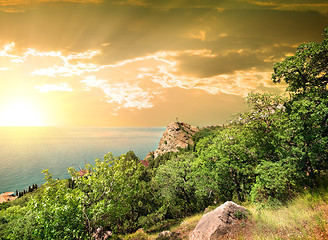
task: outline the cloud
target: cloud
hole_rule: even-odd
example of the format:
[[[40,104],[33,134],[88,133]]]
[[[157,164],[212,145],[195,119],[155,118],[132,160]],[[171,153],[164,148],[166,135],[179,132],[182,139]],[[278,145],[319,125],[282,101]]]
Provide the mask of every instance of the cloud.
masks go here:
[[[4,50],[0,51],[0,57],[8,57],[12,58],[11,62],[20,63],[25,62],[28,57],[58,58],[60,66],[57,65],[46,68],[42,68],[36,69],[31,73],[33,75],[55,77],[58,76],[78,76],[84,73],[88,73],[100,70],[99,69],[99,66],[95,64],[91,63],[85,63],[79,62],[75,63],[74,61],[79,60],[86,60],[91,59],[95,56],[101,54],[101,50],[88,50],[84,52],[75,52],[67,54],[66,55],[60,51],[38,51],[35,49],[29,48],[24,52],[20,55],[15,55],[9,54],[13,49],[15,45],[13,42],[12,44],[5,46]]]
[[[230,74],[221,74],[210,77],[205,78],[182,76],[184,75],[176,75],[169,67],[165,67],[160,70],[159,74],[152,74],[153,81],[159,84],[164,88],[180,87],[186,89],[198,89],[203,90],[211,94],[215,94],[224,93],[228,94],[245,96],[251,91],[255,90],[262,85],[266,87],[275,87],[270,84],[271,80],[271,76],[272,72],[260,72],[254,69],[243,71],[236,71]]]
[[[13,69],[6,67],[0,67],[0,71],[4,71],[11,70]]]
[[[202,49],[200,50],[168,51],[158,52],[144,58],[140,57],[137,61],[145,61],[145,59],[153,59],[152,65],[148,62],[143,65],[148,66],[153,66],[149,68],[139,68],[137,72],[137,79],[145,81],[146,79],[158,84],[163,88],[170,88],[177,87],[187,89],[198,89],[203,90],[211,94],[217,94],[222,93],[245,96],[249,92],[256,89],[260,86],[269,87],[274,87],[271,83],[271,71],[260,71],[252,65],[247,65],[241,71],[241,68],[233,68],[227,73],[215,74],[207,77],[197,76],[197,74],[190,74],[191,70],[184,71],[180,68],[185,64],[188,64],[188,61],[196,61],[199,66],[193,65],[193,68],[202,68],[201,59],[214,59],[214,64],[218,64],[218,57],[222,58],[220,61],[227,63],[226,56],[230,56],[231,52],[227,52],[221,55],[213,54],[209,49]],[[238,50],[232,54],[242,54],[244,50]],[[207,68],[204,72],[208,72]],[[258,60],[257,65],[260,61],[262,60]]]
[[[277,10],[281,10],[306,11],[317,11],[323,13],[327,13],[328,9],[328,1],[324,0],[319,2],[319,1],[314,3],[313,1],[307,0],[286,1],[280,1],[282,0],[277,1],[273,1],[253,0],[244,0],[244,2],[246,2],[259,6],[273,9]]]
[[[11,53],[14,49],[15,48],[15,44],[16,43],[12,42],[11,43],[4,46],[2,50],[0,50],[0,57],[18,58],[22,58],[18,56]]]
[[[127,59],[116,64],[101,66],[101,72],[96,72],[95,75],[85,77],[81,82],[85,85],[84,89],[91,92],[92,88],[101,89],[108,102],[117,104],[124,108],[150,108],[154,106],[155,98],[164,94],[164,90],[175,87],[191,90],[203,90],[210,94],[214,95],[222,93],[233,95],[245,96],[250,92],[262,86],[266,88],[279,87],[271,84],[271,71],[260,71],[254,67],[245,68],[244,70],[233,70],[229,73],[213,75],[209,77],[200,77],[195,75],[191,75],[187,72],[181,71],[181,57],[184,56],[183,61],[187,61],[196,57],[200,57],[210,59],[216,59],[218,55],[207,49],[191,49],[193,50],[173,51],[160,51],[144,56],[131,59]],[[100,78],[107,74],[108,78]],[[241,53],[242,49],[237,52]]]
[[[0,3],[0,11],[6,12],[9,13],[17,13],[26,11],[27,9],[35,6],[40,4],[49,3],[65,3],[63,2],[72,3],[102,3],[105,1],[103,0],[32,0],[34,1],[28,0],[1,0]]]
[[[89,50],[78,52],[69,52],[61,50],[55,51],[41,51],[30,48],[17,51],[13,42],[0,50],[0,57],[11,60],[17,69],[29,66],[30,76],[35,83],[40,79],[52,82],[34,87],[37,91],[44,93],[56,91],[61,92],[73,92],[75,88],[90,92],[93,96],[115,105],[115,110],[124,109],[146,109],[154,107],[156,102],[164,100],[166,90],[172,88],[180,88],[188,90],[201,90],[209,94],[215,95],[223,93],[233,95],[245,96],[249,92],[257,89],[262,86],[268,88],[274,87],[271,83],[271,72],[262,70],[258,67],[264,64],[272,64],[270,56],[271,52],[264,49],[253,51],[244,49],[224,50],[217,52],[207,48],[179,50],[159,51],[109,64],[96,64],[94,59],[102,54],[102,50]],[[69,78],[71,86],[67,83],[63,83],[63,77]],[[8,70],[4,66],[3,70]]]
[[[156,93],[149,92],[143,89],[136,84],[122,83],[111,84],[107,83],[108,81],[102,79],[98,79],[94,76],[87,76],[81,83],[85,84],[85,90],[89,91],[92,88],[98,88],[102,90],[106,99],[107,103],[115,103],[119,105],[115,110],[123,108],[131,108],[144,109],[151,108],[154,106],[151,101],[154,97]]]
[[[101,54],[101,50],[89,50],[82,52],[72,52],[65,54],[60,51],[39,51],[35,49],[29,48],[24,51],[20,54],[13,54],[15,48],[15,44],[13,41],[11,44],[5,45],[3,49],[0,52],[0,57],[12,59],[9,61],[16,63],[23,63],[27,58],[32,57],[55,58],[59,60],[60,66],[55,65],[47,68],[43,68],[35,69],[32,73],[32,75],[47,76],[53,77],[58,76],[67,76],[80,75],[86,72],[90,73],[99,70],[99,66],[95,64],[91,63],[85,63],[79,62],[75,63],[74,61],[81,60],[87,60],[91,59],[95,56]]]
[[[233,0],[227,1],[219,0],[215,1],[209,0],[195,1],[185,0],[181,0],[177,2],[176,0],[167,1],[157,0],[113,0],[111,3],[114,5],[124,5],[168,10],[175,9],[183,9],[187,8],[202,9],[216,9],[219,13],[227,10],[236,9],[248,10],[253,9],[268,9],[281,10],[312,11],[316,11],[326,13],[328,9],[328,4],[326,0],[314,2],[310,0],[275,0],[271,1],[265,0]],[[203,39],[204,35],[204,32],[200,32],[196,35],[191,35],[197,39]]]
[[[61,83],[53,85],[51,84],[45,84],[41,86],[35,86],[34,88],[38,90],[39,92],[44,93],[56,91],[65,92],[71,92],[75,91],[67,84],[69,83]]]
[[[104,84],[108,82],[107,80],[100,79],[96,79],[96,77],[92,75],[93,76],[87,76],[80,82],[84,84],[85,84],[85,88],[83,89],[86,91],[91,91],[91,88],[101,88]]]
[[[107,84],[103,85],[102,89],[104,92],[109,103],[117,103],[122,106],[117,107],[119,108],[118,109],[122,107],[125,108],[132,108],[143,109],[150,108],[154,106],[150,101],[154,98],[154,94],[151,93],[143,90],[143,89],[136,85],[131,85],[127,83],[121,83],[119,84]]]
[[[53,77],[60,76],[68,77],[71,76],[79,76],[85,73],[95,72],[100,70],[102,68],[98,66],[98,65],[90,63],[88,64],[82,63],[79,63],[75,64],[66,64],[63,66],[56,66],[48,68],[38,69],[32,72],[32,75],[47,76]]]

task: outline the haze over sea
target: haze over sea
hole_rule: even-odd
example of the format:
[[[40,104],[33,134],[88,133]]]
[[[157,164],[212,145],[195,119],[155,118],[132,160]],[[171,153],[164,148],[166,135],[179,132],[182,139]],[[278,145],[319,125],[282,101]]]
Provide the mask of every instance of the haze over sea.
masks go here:
[[[118,156],[131,150],[142,160],[149,151],[156,149],[161,136],[165,128],[111,128],[107,127],[87,128],[35,127],[0,127],[0,193],[10,191],[27,189],[29,185],[35,184],[42,185],[44,176],[41,171],[47,168],[53,174],[53,178],[68,178],[67,168],[72,166],[78,169],[86,163],[94,164],[94,160],[98,158],[102,159],[105,154],[112,152],[114,156]]]

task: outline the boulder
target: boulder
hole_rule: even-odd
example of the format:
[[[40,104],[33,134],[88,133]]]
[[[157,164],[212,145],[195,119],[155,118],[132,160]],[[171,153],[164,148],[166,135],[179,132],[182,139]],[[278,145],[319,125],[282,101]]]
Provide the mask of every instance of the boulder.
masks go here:
[[[216,240],[228,233],[234,223],[242,216],[248,215],[244,207],[238,205],[232,201],[228,201],[220,206],[214,210],[203,215],[196,227],[190,235],[189,238],[191,240]]]

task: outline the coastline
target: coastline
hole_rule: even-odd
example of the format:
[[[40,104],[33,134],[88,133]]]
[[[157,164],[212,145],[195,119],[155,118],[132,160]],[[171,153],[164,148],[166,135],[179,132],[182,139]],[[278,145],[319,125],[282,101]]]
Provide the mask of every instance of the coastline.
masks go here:
[[[5,193],[1,193],[0,196],[0,203],[9,202],[13,201],[18,198],[18,196],[14,196],[14,192],[3,192]]]

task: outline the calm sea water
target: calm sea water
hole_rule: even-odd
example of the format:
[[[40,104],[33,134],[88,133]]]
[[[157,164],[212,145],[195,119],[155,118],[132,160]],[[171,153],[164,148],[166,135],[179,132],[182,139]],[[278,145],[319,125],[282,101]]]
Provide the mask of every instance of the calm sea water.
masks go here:
[[[161,136],[166,128],[68,128],[46,127],[0,127],[0,193],[10,191],[27,189],[29,185],[37,183],[39,185],[44,183],[44,175],[40,172],[46,168],[52,173],[54,178],[68,178],[67,168],[72,166],[76,168],[83,167],[85,163],[89,163],[93,164],[95,159],[103,159],[104,155],[111,151],[116,157],[132,149],[138,157],[143,159],[149,151],[156,149]]]

